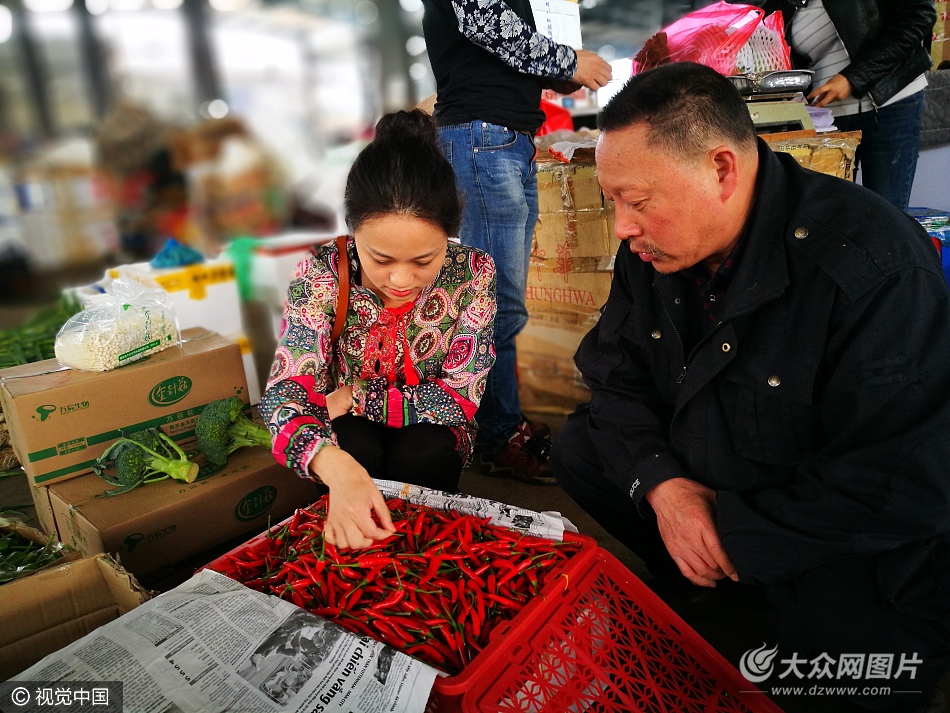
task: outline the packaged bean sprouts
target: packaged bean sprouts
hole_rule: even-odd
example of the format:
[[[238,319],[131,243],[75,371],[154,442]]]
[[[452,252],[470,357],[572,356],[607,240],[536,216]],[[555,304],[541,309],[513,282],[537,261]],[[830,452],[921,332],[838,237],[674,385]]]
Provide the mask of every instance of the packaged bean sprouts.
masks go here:
[[[166,292],[155,282],[145,277],[125,272],[108,285],[106,293],[97,298],[89,307],[66,322],[57,335],[54,346],[56,358],[63,364],[75,369],[87,371],[106,371],[131,363],[149,355],[180,344],[180,335],[172,302]]]

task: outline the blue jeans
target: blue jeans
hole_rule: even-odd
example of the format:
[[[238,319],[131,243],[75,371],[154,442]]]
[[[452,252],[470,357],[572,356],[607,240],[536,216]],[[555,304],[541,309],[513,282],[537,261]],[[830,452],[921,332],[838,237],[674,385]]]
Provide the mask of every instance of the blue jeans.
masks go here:
[[[923,102],[923,91],[875,111],[835,118],[835,125],[842,131],[862,130],[862,138],[856,153],[862,184],[880,195],[901,210],[906,210],[908,206],[918,158],[920,127]]]
[[[538,216],[538,204],[534,145],[532,137],[501,126],[478,121],[441,127],[438,133],[443,152],[454,168],[458,187],[464,206],[460,237],[462,243],[485,251],[495,260],[497,274],[497,314],[494,326],[496,361],[489,375],[486,390],[476,415],[481,433],[481,445],[484,452],[490,453],[498,450],[515,432],[522,420],[516,375],[516,353],[515,338],[526,324],[528,316],[525,300],[527,278],[533,232]]]

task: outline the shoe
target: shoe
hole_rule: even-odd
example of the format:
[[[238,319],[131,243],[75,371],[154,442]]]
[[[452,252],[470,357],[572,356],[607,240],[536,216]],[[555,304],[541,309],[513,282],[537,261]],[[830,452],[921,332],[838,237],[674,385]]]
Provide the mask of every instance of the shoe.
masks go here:
[[[542,422],[529,420],[522,415],[523,422],[528,424],[528,427],[531,433],[531,437],[551,438],[551,428],[546,424]],[[473,456],[482,452],[481,439],[481,430],[478,430],[473,441]]]
[[[523,420],[527,423],[533,437],[538,437],[551,439],[551,429],[547,424],[542,422],[529,420],[522,415]]]
[[[481,453],[481,463],[486,474],[495,477],[507,477],[531,484],[546,485],[556,484],[556,480],[551,473],[548,457],[551,449],[551,438],[534,435],[527,421],[522,421],[516,432],[501,449],[493,453]]]

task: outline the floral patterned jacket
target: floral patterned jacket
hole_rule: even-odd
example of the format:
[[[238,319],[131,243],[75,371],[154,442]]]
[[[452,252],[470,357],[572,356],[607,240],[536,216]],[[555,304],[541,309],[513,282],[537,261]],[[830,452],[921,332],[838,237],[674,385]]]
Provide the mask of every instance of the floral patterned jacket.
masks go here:
[[[330,242],[299,263],[289,289],[281,336],[260,410],[272,434],[274,457],[304,477],[313,477],[307,466],[323,446],[336,443],[326,404],[326,396],[345,385],[353,386],[353,414],[393,428],[425,422],[448,426],[456,436],[458,451],[464,463],[470,459],[476,426],[473,419],[486,385],[487,375],[494,362],[493,327],[495,312],[495,265],[488,255],[475,249],[450,243],[440,273],[404,314],[384,308],[381,300],[370,290],[351,282],[345,326],[335,349],[331,343],[338,289],[338,249]],[[351,275],[358,275],[358,258],[352,238],[346,243]],[[407,364],[415,373],[406,378]]]

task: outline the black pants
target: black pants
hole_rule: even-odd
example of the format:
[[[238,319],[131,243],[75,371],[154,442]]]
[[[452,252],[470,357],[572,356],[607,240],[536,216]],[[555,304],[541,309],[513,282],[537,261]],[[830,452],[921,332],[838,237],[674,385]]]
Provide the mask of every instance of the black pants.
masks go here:
[[[889,686],[894,692],[887,696],[850,696],[851,700],[863,709],[879,711],[918,711],[941,674],[950,666],[950,544],[926,542],[907,545],[900,551],[845,559],[811,570],[789,581],[762,586],[779,625],[780,641],[773,674],[760,686],[813,685],[871,687]],[[655,520],[641,516],[630,497],[606,478],[587,429],[587,410],[581,407],[561,428],[551,453],[552,470],[562,488],[606,530],[642,558],[654,576],[675,575],[678,571],[659,535]],[[789,666],[778,662],[795,656],[812,661],[823,653],[839,662],[842,654],[865,654],[865,666],[872,654],[894,655],[891,678],[836,678],[837,667],[830,678],[807,678],[813,664],[798,666],[805,679],[796,679],[794,672],[779,680]],[[902,657],[921,660],[912,679],[909,671],[894,679]],[[903,567],[894,563],[921,562]]]
[[[457,491],[463,463],[455,448],[457,439],[448,427],[434,424],[418,424],[397,428],[390,428],[358,416],[346,414],[332,421],[332,427],[337,436],[339,446],[355,458],[373,478],[399,481],[446,491]]]

